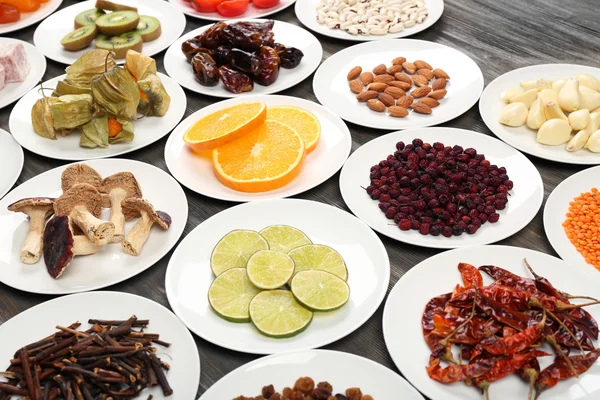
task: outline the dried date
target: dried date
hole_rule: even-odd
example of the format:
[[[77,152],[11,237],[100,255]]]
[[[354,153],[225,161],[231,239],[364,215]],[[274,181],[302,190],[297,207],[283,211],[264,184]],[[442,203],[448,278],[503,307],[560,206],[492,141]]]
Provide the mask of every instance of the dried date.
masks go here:
[[[231,66],[236,69],[243,72],[254,75],[260,75],[262,71],[263,67],[263,63],[259,57],[252,53],[248,52],[235,48],[231,50]]]
[[[223,37],[224,31],[228,26],[224,21],[220,21],[209,28],[200,35],[199,35],[198,39],[202,46],[211,49],[215,49],[221,45],[223,41]]]
[[[232,50],[231,46],[226,46],[222,45],[223,46],[219,46],[215,51],[214,49],[214,55],[212,55],[216,62],[219,67],[223,65],[230,64],[231,64],[232,56],[231,52]]]
[[[202,47],[201,43],[194,38],[183,42],[181,47],[182,51],[186,58],[189,63],[192,59],[197,53],[206,53],[214,57],[215,50],[209,49]]]
[[[250,91],[253,89],[253,82],[248,75],[235,69],[228,65],[224,65],[219,68],[219,73],[222,81],[226,89],[231,92],[237,94]]]
[[[216,63],[210,55],[206,53],[197,53],[192,59],[192,67],[195,78],[204,86],[214,86],[218,84],[219,80],[219,74]]]
[[[263,46],[257,53],[258,58],[259,57],[262,62],[263,66],[261,73],[254,78],[257,83],[264,86],[268,86],[274,83],[277,79],[279,73],[280,61],[279,57],[277,53],[273,48],[267,46]]]
[[[277,52],[280,58],[281,67],[288,69],[292,69],[298,66],[304,56],[303,52],[297,48],[291,47],[285,47],[285,45],[283,50]]]
[[[260,32],[251,30],[244,26],[239,24],[230,24],[223,29],[222,34],[223,42],[220,44],[225,44],[248,51],[256,51],[260,49],[263,44],[263,34]]]

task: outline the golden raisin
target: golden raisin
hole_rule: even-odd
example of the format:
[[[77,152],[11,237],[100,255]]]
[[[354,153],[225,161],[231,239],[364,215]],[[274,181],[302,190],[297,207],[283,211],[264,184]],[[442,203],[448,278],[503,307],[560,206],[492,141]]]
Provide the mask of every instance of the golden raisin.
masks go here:
[[[350,388],[346,390],[346,395],[348,398],[348,400],[361,400],[362,398],[362,393],[360,389],[358,388]]]
[[[314,380],[312,378],[308,377],[301,377],[295,382],[294,389],[303,393],[304,394],[311,394],[315,386]]]

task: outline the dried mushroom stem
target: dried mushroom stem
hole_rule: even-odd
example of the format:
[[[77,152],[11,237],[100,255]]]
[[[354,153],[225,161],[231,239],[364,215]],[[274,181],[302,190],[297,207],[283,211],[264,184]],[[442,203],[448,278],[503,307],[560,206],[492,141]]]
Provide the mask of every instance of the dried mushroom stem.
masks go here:
[[[115,229],[113,237],[110,242],[113,243],[117,243],[121,242],[124,238],[125,233],[124,232],[125,218],[123,214],[121,206],[121,202],[127,197],[126,191],[122,189],[113,189],[109,194],[109,198],[111,206],[110,216],[110,220],[114,225]]]
[[[93,215],[83,206],[77,206],[71,212],[70,216],[73,220],[82,230],[89,240],[97,244],[102,245],[107,244],[111,239],[115,231],[115,227],[112,222],[101,220]]]
[[[149,235],[151,228],[155,221],[147,213],[143,213],[141,218],[129,232],[122,242],[122,248],[128,254],[136,256],[140,254],[141,250]]]
[[[134,216],[140,218],[121,243],[123,250],[128,254],[136,256],[140,254],[141,250],[149,235],[150,230],[153,224],[157,223],[161,228],[165,230],[169,229],[171,222],[171,218],[167,213],[160,211],[155,211],[152,205],[148,202],[140,198],[128,198],[122,202],[123,212],[127,219],[133,219]]]
[[[82,235],[78,235],[74,237],[73,251],[77,257],[78,256],[89,255],[97,253],[103,246],[94,243],[89,240],[86,236]]]
[[[28,214],[30,219],[28,232],[25,240],[21,248],[20,255],[21,261],[26,264],[34,264],[38,262],[42,252],[43,244],[43,232],[47,216],[47,211],[43,209],[36,210],[33,210]]]

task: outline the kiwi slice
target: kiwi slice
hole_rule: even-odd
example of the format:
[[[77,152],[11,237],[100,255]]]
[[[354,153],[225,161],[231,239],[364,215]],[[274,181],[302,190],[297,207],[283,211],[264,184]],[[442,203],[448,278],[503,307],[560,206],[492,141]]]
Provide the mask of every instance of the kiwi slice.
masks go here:
[[[137,8],[112,2],[107,0],[97,0],[95,6],[98,9],[113,11],[128,11],[126,10],[138,12]]]
[[[81,27],[86,25],[95,24],[96,19],[100,16],[106,13],[102,10],[94,8],[94,9],[87,10],[79,14],[75,18],[74,26],[76,30]]]
[[[71,51],[76,51],[81,50],[89,46],[94,40],[98,32],[97,26],[94,24],[89,24],[75,30],[66,35],[60,42],[65,49]]]
[[[140,21],[140,18],[137,12],[131,11],[118,11],[103,15],[97,18],[96,23],[100,32],[106,35],[113,36],[121,34],[136,29]]]
[[[110,37],[102,34],[97,36],[95,42],[96,48],[114,51],[116,59],[124,59],[128,50],[134,50],[138,52],[141,52],[143,45],[142,37],[137,31],[130,31],[117,36]]]
[[[140,21],[136,29],[137,32],[141,34],[143,42],[150,42],[160,37],[161,33],[161,25],[159,20],[155,18],[150,16],[145,16],[140,16]]]

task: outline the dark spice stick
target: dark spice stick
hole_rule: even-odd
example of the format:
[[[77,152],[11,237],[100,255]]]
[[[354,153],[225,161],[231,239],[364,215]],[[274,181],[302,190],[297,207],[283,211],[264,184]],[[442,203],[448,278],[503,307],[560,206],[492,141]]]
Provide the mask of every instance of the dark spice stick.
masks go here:
[[[38,394],[36,390],[35,390],[33,378],[31,374],[31,371],[27,355],[27,351],[25,348],[21,348],[20,353],[20,357],[21,363],[27,386],[27,389],[32,400],[39,400]]]
[[[23,389],[4,382],[0,382],[0,391],[5,393],[23,396],[25,396],[29,395],[29,391],[27,389]]]
[[[54,346],[43,351],[39,353],[35,356],[35,361],[38,362],[55,353],[75,343],[77,339],[74,335],[71,338],[65,339],[58,343]]]
[[[169,383],[158,359],[153,353],[147,354],[150,359],[153,369],[157,376],[158,381],[162,389],[165,396],[169,396],[173,394],[173,391],[169,384]]]
[[[88,323],[92,324],[105,325],[121,325],[128,321],[122,320],[106,320],[90,319],[89,318]],[[149,320],[137,320],[131,325],[134,327],[141,327],[145,326],[149,324]]]
[[[42,393],[40,379],[41,368],[36,365],[33,367],[34,371],[34,390],[36,394],[36,398],[38,399],[42,399]]]

